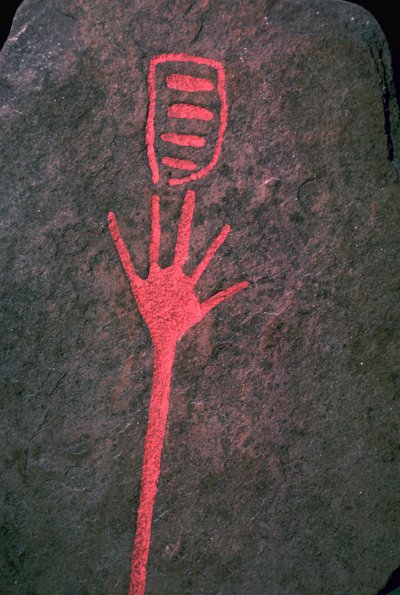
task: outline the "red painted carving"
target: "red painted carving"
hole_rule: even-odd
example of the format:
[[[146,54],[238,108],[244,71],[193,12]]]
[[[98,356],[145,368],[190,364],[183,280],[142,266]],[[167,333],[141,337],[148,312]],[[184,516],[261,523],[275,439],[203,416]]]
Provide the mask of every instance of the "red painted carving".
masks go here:
[[[205,146],[206,142],[205,137],[195,135],[191,135],[171,133],[165,133],[160,136],[162,141],[174,144],[181,146],[187,146],[199,148]]]
[[[148,78],[149,106],[146,130],[146,141],[148,158],[154,184],[158,183],[160,178],[159,163],[176,170],[174,165],[166,162],[162,157],[158,159],[156,155],[156,134],[155,130],[157,99],[157,70],[160,64],[183,65],[197,65],[209,68],[210,78],[193,76],[189,74],[172,73],[167,76],[164,82],[167,89],[172,89],[175,94],[173,103],[165,108],[169,119],[185,119],[190,125],[190,121],[211,121],[218,115],[219,122],[214,151],[208,164],[202,167],[198,166],[192,167],[193,161],[182,159],[181,169],[193,172],[180,178],[176,177],[170,178],[169,185],[173,186],[200,179],[209,173],[215,166],[220,156],[224,134],[227,126],[228,108],[226,97],[224,68],[221,63],[211,59],[181,54],[163,54],[153,58],[150,63]],[[218,114],[204,105],[198,105],[205,97],[195,93],[213,93],[215,85],[211,77],[216,75],[217,79],[216,85],[219,102],[219,109]],[[187,95],[183,95],[183,102],[176,102],[178,92],[185,94],[190,93],[194,102],[187,103]],[[182,144],[181,146],[202,147],[205,145]],[[163,131],[168,135],[174,134],[174,131]],[[185,161],[191,166],[183,167]],[[164,133],[160,138],[163,140]]]
[[[173,74],[166,77],[166,86],[169,88],[181,91],[189,92],[210,91],[214,90],[214,86],[213,82],[208,79],[190,76],[190,75]]]
[[[225,225],[207,251],[203,259],[191,275],[187,275],[182,271],[188,257],[191,227],[195,204],[195,192],[189,189],[185,196],[179,221],[175,255],[171,266],[164,268],[159,267],[160,228],[159,197],[155,194],[152,199],[151,214],[151,233],[149,255],[150,263],[148,277],[143,279],[136,274],[127,248],[122,238],[114,213],[110,212],[108,217],[109,229],[128,279],[139,310],[147,325],[152,339],[154,351],[153,377],[142,471],[140,500],[132,560],[129,595],[144,595],[146,576],[146,568],[149,552],[153,510],[160,470],[162,449],[169,403],[171,374],[177,342],[191,327],[201,321],[209,311],[249,285],[245,280],[217,293],[201,304],[195,292],[195,286],[227,236],[230,230],[229,225]]]
[[[196,167],[197,167],[195,163],[189,160],[177,159],[179,158],[177,158],[166,157],[162,159],[162,161],[165,165],[169,166],[174,169],[180,169],[187,170],[191,171],[196,169]]]
[[[188,104],[182,103],[180,104],[174,104],[169,107],[167,113],[169,118],[190,119],[208,121],[212,120],[214,116],[213,112],[206,108],[199,106]]]
[[[108,216],[109,229],[140,312],[148,327],[153,342],[153,376],[142,470],[140,498],[131,566],[129,595],[143,595],[145,591],[147,562],[149,553],[154,502],[156,497],[169,402],[171,377],[177,342],[191,327],[199,322],[217,305],[248,286],[246,281],[238,283],[200,303],[195,291],[197,283],[230,231],[229,225],[224,226],[192,274],[186,275],[182,269],[188,258],[191,227],[195,204],[195,192],[189,189],[185,196],[179,221],[175,255],[171,266],[162,269],[159,264],[160,232],[160,214],[159,197],[154,193],[151,206],[151,232],[149,252],[149,272],[146,280],[137,275],[127,248],[122,238],[115,215],[111,211]],[[180,172],[193,172],[182,177],[171,177],[168,183],[173,186],[200,179],[209,173],[218,161],[227,124],[228,108],[226,98],[224,69],[220,63],[214,60],[182,54],[163,54],[151,59],[148,77],[149,106],[146,130],[146,145],[153,181],[156,185],[160,179],[159,166],[166,167],[175,176]],[[170,97],[171,102],[163,108],[165,130],[156,138],[157,92],[161,76],[157,78],[158,67],[163,64],[180,72],[162,71],[164,88],[163,99]],[[176,154],[156,155],[157,151],[162,153],[164,149]],[[185,146],[189,155],[181,155]],[[218,111],[214,107],[217,98],[219,105]]]

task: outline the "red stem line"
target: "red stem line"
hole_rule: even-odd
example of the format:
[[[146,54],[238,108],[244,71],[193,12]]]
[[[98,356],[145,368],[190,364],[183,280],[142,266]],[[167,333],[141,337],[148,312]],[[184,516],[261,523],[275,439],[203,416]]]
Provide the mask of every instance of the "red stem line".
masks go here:
[[[153,376],[148,418],[148,423],[144,448],[144,457],[142,471],[140,498],[133,552],[132,556],[129,595],[144,595],[146,583],[146,570],[150,546],[152,518],[160,471],[163,444],[169,405],[170,387],[175,350],[175,343],[171,345],[155,346],[154,351]]]

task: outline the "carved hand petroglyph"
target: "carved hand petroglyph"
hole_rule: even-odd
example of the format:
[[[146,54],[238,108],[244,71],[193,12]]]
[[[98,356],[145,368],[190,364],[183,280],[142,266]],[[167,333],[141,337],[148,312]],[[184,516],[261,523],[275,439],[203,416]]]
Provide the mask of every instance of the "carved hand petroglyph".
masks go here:
[[[168,411],[173,363],[178,341],[189,329],[204,318],[211,309],[248,286],[246,280],[219,292],[201,303],[195,291],[196,285],[230,231],[229,225],[225,225],[207,250],[202,260],[191,274],[186,274],[183,268],[188,259],[191,227],[195,205],[195,192],[188,189],[184,199],[179,222],[175,253],[172,265],[164,268],[159,266],[160,232],[160,201],[156,194],[152,197],[151,212],[151,234],[149,252],[149,273],[145,280],[137,274],[119,229],[115,214],[111,211],[108,216],[109,229],[128,279],[139,310],[149,330],[154,347],[152,384],[142,470],[140,497],[131,565],[129,595],[144,595],[146,586],[146,570],[150,547],[153,511],[157,490]],[[162,183],[169,171],[168,185],[175,186],[195,181],[209,174],[218,161],[227,124],[228,112],[225,84],[226,77],[223,65],[213,59],[179,53],[155,55],[150,61],[148,80],[149,104],[146,132],[147,153],[154,185]],[[213,126],[198,128],[198,122],[212,122]],[[176,122],[183,122],[186,126],[181,130],[176,128]],[[159,111],[166,113],[166,119],[156,117]],[[191,172],[179,177],[181,171]],[[158,93],[159,86],[164,92]],[[186,147],[187,154],[181,151]]]
[[[249,285],[245,280],[217,293],[201,304],[195,292],[195,286],[229,233],[230,226],[224,226],[192,274],[186,275],[182,269],[188,258],[191,227],[195,204],[195,193],[189,189],[185,196],[179,222],[175,254],[172,266],[164,268],[159,267],[160,227],[159,198],[156,194],[152,197],[151,215],[151,234],[149,256],[150,265],[148,277],[144,279],[137,275],[133,265],[127,248],[121,236],[115,215],[111,211],[108,217],[109,229],[128,279],[139,309],[150,331],[154,348],[153,377],[147,430],[145,440],[140,499],[132,559],[129,595],[143,595],[145,591],[146,575],[146,567],[150,545],[152,517],[160,469],[162,450],[169,404],[170,384],[176,344],[188,329],[203,319],[210,310]]]
[[[160,235],[159,196],[154,195],[152,199],[151,216],[150,267],[147,279],[143,279],[137,275],[125,244],[122,239],[114,213],[109,213],[109,228],[129,281],[139,309],[148,327],[155,347],[173,346],[184,334],[191,327],[203,319],[210,310],[239,291],[248,286],[248,282],[242,282],[221,291],[201,304],[194,290],[197,283],[230,231],[229,225],[225,225],[207,251],[203,259],[191,275],[186,275],[182,269],[188,258],[191,226],[195,204],[195,192],[189,189],[185,196],[180,218],[174,260],[171,266],[162,269],[158,263],[159,257]]]

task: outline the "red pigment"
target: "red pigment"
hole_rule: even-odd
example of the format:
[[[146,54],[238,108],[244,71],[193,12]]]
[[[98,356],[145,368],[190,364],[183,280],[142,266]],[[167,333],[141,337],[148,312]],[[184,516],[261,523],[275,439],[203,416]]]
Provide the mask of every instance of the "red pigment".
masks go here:
[[[177,74],[173,74],[166,77],[166,86],[171,89],[178,90],[184,92],[200,92],[211,91],[214,89],[214,85],[212,81],[208,79],[201,78],[188,75]]]
[[[206,108],[190,104],[183,104],[174,104],[169,107],[167,113],[168,117],[172,118],[187,119],[193,119],[205,121],[213,120],[213,112]]]
[[[143,279],[137,275],[126,246],[122,238],[115,215],[111,211],[108,216],[109,229],[139,309],[149,329],[154,347],[153,375],[146,436],[145,438],[140,497],[131,566],[129,595],[143,595],[145,591],[147,562],[149,554],[153,511],[160,471],[163,444],[169,404],[170,387],[173,364],[177,342],[191,327],[203,319],[207,313],[220,303],[248,286],[248,282],[238,283],[218,293],[201,303],[193,289],[229,233],[230,225],[225,225],[191,275],[187,275],[182,271],[188,257],[191,228],[195,204],[195,193],[189,189],[185,196],[180,216],[174,260],[171,266],[162,269],[158,264],[161,233],[159,199],[157,195],[152,196],[151,219],[151,233],[149,253],[149,273],[147,278]]]
[[[197,167],[195,163],[193,161],[189,160],[177,159],[179,158],[164,157],[166,158],[162,158],[162,163],[163,163],[173,169],[180,169],[187,170],[191,171],[196,169]]]
[[[200,148],[205,146],[206,142],[206,138],[201,136],[193,135],[182,134],[170,133],[164,133],[166,134],[161,134],[160,139],[164,142],[175,144],[181,146],[187,146],[196,148]]]
[[[153,183],[158,184],[160,177],[159,168],[155,148],[155,121],[157,98],[157,88],[156,73],[157,65],[168,62],[185,62],[206,65],[218,72],[217,90],[220,102],[219,117],[219,126],[213,155],[210,162],[205,166],[192,173],[181,178],[172,177],[169,181],[170,187],[199,179],[207,175],[215,166],[220,156],[223,140],[227,125],[228,109],[225,86],[225,72],[221,63],[211,59],[183,54],[162,54],[151,59],[149,68],[148,79],[149,107],[146,128],[146,143],[149,163],[152,174]],[[175,103],[167,108],[168,117],[194,119],[211,119],[213,113],[205,107],[196,105]],[[196,79],[201,80],[204,87],[207,81],[209,87],[213,83],[207,79],[174,74],[166,77],[166,85],[169,89],[174,84],[182,86],[179,90],[184,91],[183,86],[189,86],[188,79]],[[192,81],[192,85],[199,84]]]

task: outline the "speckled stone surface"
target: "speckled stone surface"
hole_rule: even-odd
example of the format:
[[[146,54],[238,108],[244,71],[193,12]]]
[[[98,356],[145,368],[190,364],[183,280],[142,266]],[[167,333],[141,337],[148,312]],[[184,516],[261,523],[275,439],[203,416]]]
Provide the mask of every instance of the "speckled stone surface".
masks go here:
[[[146,79],[150,58],[163,52],[183,52],[220,60],[226,69],[229,118],[220,160],[210,175],[192,185],[197,195],[189,268],[195,265],[224,223],[230,223],[232,232],[198,287],[202,298],[245,278],[251,287],[220,306],[181,340],[175,360],[168,425],[155,511],[148,574],[148,594],[294,595],[309,594],[374,595],[400,563],[399,515],[399,264],[400,195],[396,159],[399,155],[398,119],[386,42],[375,20],[361,8],[340,0],[194,1],[25,0],[0,57],[2,188],[2,240],[1,545],[1,594],[36,595],[123,594],[127,591],[152,371],[152,347],[106,227],[108,209],[115,212],[140,274],[146,275],[152,184],[145,147],[145,128],[148,102]],[[184,188],[160,189],[164,266],[171,260]]]

